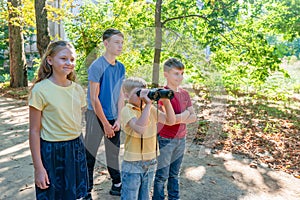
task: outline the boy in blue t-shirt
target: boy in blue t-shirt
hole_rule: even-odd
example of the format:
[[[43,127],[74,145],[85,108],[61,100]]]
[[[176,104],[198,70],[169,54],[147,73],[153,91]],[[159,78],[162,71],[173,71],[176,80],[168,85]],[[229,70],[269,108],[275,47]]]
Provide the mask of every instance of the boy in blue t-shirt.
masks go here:
[[[104,137],[105,150],[106,154],[106,159],[108,171],[112,179],[112,187],[109,194],[113,195],[120,196],[121,186],[121,180],[119,166],[120,129],[120,111],[124,105],[124,98],[121,90],[122,82],[125,77],[125,66],[115,58],[122,53],[124,35],[119,30],[113,29],[107,29],[103,35],[103,42],[106,50],[104,54],[92,63],[88,70],[88,81],[89,81],[87,94],[88,108],[86,114],[86,132],[85,139],[87,163],[89,175],[89,198],[85,199],[92,199],[91,195],[91,191],[93,187],[93,174],[97,152],[102,139]]]

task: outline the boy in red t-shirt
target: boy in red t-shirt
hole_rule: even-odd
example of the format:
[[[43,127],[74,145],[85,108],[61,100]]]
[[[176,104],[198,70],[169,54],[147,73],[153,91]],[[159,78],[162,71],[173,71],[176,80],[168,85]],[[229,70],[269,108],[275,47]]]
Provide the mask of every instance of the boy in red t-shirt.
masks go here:
[[[168,199],[180,199],[179,190],[179,174],[183,157],[184,156],[186,136],[187,132],[186,124],[196,121],[196,115],[192,106],[190,97],[187,91],[180,87],[180,85],[183,79],[184,69],[184,65],[178,60],[174,58],[169,58],[164,64],[164,75],[167,81],[166,89],[170,89],[174,91],[174,98],[170,100],[176,116],[176,124],[171,126],[159,123],[158,124],[158,137],[160,152],[160,156],[158,156],[158,163],[154,183],[153,200],[164,200],[164,185],[167,179],[168,181],[167,187],[168,193]]]

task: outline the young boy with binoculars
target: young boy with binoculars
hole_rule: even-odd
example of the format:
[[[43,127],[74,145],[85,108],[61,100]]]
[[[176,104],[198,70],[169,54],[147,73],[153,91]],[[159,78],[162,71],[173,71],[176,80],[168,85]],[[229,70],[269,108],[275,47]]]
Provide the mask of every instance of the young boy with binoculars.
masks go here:
[[[163,104],[165,108],[165,113],[158,110],[152,104],[153,96],[149,94],[150,90],[146,89],[146,81],[140,78],[129,78],[124,80],[122,87],[125,98],[129,101],[121,111],[121,125],[126,135],[124,145],[124,157],[121,168],[122,173],[121,178],[122,182],[121,199],[126,200],[130,199],[131,200],[148,200],[151,186],[153,181],[154,173],[156,166],[156,159],[159,153],[157,141],[157,122],[159,122],[170,125],[175,123],[175,115],[171,104],[169,98],[161,98],[160,100]]]

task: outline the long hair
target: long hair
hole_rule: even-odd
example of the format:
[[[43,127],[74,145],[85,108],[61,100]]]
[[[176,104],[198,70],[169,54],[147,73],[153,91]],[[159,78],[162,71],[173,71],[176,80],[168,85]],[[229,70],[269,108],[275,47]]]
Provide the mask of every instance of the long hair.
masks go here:
[[[50,56],[54,56],[60,51],[66,48],[73,49],[75,52],[75,50],[74,46],[70,43],[66,41],[54,41],[56,42],[51,42],[48,46],[41,60],[41,63],[38,70],[38,74],[33,86],[37,83],[45,79],[49,78],[52,74],[53,72],[52,65],[50,65],[47,61],[47,57]],[[72,80],[70,81],[75,81],[76,77],[76,76],[73,70],[71,73],[67,75],[67,79]]]

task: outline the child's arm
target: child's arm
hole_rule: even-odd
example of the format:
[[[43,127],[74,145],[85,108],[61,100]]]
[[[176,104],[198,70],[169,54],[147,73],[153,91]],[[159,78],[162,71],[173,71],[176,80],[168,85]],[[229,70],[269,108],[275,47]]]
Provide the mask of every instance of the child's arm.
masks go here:
[[[181,113],[177,114],[175,114],[175,124],[184,123],[185,123],[185,122],[189,117],[191,114],[191,112],[187,109]],[[164,112],[165,113],[166,113],[166,109],[164,105],[160,105],[160,110]],[[164,124],[166,124],[165,122]],[[172,123],[171,125],[173,125]]]
[[[142,89],[140,93],[140,97],[146,104],[146,105],[143,110],[141,115],[138,119],[136,118],[132,118],[128,123],[131,128],[136,132],[140,134],[143,134],[147,128],[147,124],[149,119],[151,107],[152,106],[152,102],[148,97],[147,95],[149,90],[145,89]]]
[[[186,110],[182,112],[182,113],[174,115],[176,116],[176,119],[175,124],[183,123],[183,121],[185,121],[190,115],[190,111]]]
[[[194,122],[197,120],[197,117],[193,108],[189,94],[187,93],[188,98],[187,101],[188,102],[187,105],[186,109],[182,112],[180,114],[176,115],[176,124],[181,124],[179,123],[188,124]]]
[[[165,113],[161,112],[159,112],[158,121],[158,122],[163,123],[167,125],[174,125],[174,124],[176,121],[176,119],[174,111],[171,103],[169,99],[161,99],[162,103],[163,101],[164,109]]]
[[[140,134],[143,134],[145,131],[146,130],[149,117],[150,116],[151,104],[146,104],[146,105],[143,110],[141,115],[138,119],[136,118],[132,118],[128,123],[131,128],[136,132]]]
[[[106,117],[103,110],[101,103],[98,97],[100,93],[100,84],[96,82],[90,81],[90,97],[92,106],[95,113],[103,125],[105,136],[108,136],[106,137],[111,138],[115,136],[114,130],[113,129]]]
[[[188,114],[186,118],[184,117],[183,117],[177,122],[176,120],[176,123],[183,123],[187,124],[190,123],[195,122],[197,118],[195,112],[193,108],[193,106],[188,107],[183,113],[180,114],[187,113],[188,113]]]
[[[40,152],[40,138],[41,120],[42,112],[31,106],[29,108],[29,121],[30,125],[29,130],[29,141],[32,158],[34,167],[35,185],[41,189],[45,189],[49,187],[50,182],[48,176],[48,175],[43,165]]]
[[[118,115],[117,119],[112,127],[114,131],[119,131],[120,129],[121,114],[120,114],[123,107],[124,107],[125,103],[124,94],[121,88],[119,99],[118,102]]]

